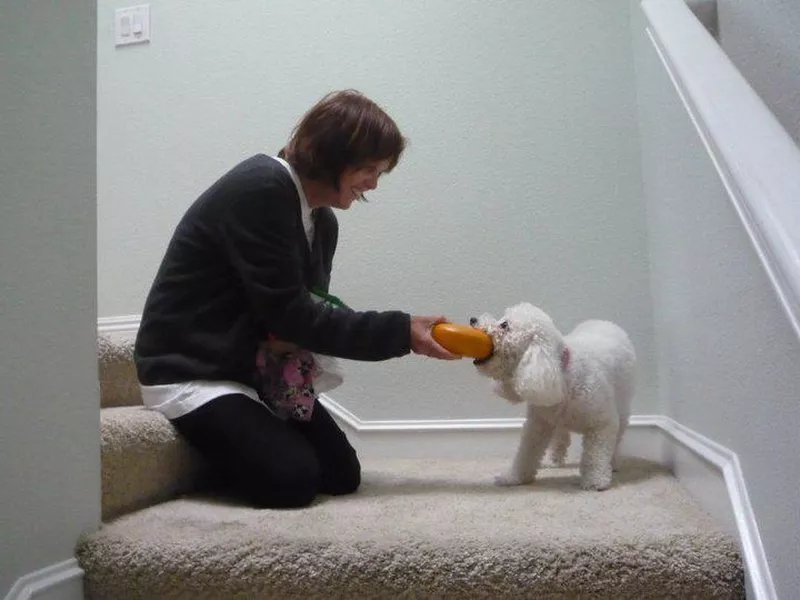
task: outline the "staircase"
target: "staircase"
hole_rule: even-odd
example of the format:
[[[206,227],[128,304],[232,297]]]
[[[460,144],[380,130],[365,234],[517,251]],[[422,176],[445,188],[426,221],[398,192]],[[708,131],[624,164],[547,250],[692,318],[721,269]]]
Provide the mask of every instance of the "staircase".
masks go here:
[[[132,366],[130,345],[100,338],[103,527],[79,540],[76,553],[84,574],[87,599],[238,598],[744,598],[744,573],[737,541],[722,531],[662,466],[632,457],[623,462],[612,489],[598,494],[580,491],[576,467],[546,469],[533,487],[497,488],[491,482],[508,461],[364,460],[363,484],[357,495],[322,498],[303,510],[256,510],[214,491],[213,481],[199,457],[176,434],[165,418],[142,407]]]

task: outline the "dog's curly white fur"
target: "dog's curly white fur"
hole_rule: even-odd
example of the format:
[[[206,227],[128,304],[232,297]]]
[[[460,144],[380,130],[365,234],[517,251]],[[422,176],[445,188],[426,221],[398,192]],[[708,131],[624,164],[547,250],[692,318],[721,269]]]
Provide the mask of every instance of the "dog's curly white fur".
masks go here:
[[[489,358],[475,363],[480,373],[494,380],[496,394],[514,403],[527,403],[527,413],[516,455],[508,472],[495,479],[499,485],[517,485],[533,482],[550,443],[551,457],[556,464],[563,464],[569,446],[571,430],[583,435],[583,446],[580,464],[581,488],[602,491],[611,485],[620,441],[627,427],[634,388],[635,350],[626,332],[610,321],[590,320],[581,323],[564,337],[546,313],[532,304],[521,303],[507,309],[500,320],[486,314],[470,319],[472,325],[487,332],[493,340],[494,352]]]

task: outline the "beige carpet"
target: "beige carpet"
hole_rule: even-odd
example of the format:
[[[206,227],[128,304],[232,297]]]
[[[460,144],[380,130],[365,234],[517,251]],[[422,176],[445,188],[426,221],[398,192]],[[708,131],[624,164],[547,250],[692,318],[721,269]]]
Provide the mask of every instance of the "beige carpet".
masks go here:
[[[191,491],[201,481],[204,474],[204,465],[200,457],[176,431],[163,415],[142,406],[119,406],[101,409],[100,420],[101,446],[102,519],[106,521],[117,516],[173,498],[179,494]]]
[[[547,469],[537,485],[516,488],[497,488],[491,480],[506,462],[388,461],[366,464],[360,493],[349,497],[322,498],[308,509],[288,511],[256,510],[222,498],[184,497],[118,518],[79,543],[77,558],[86,572],[85,587],[88,599],[244,598],[744,598],[742,562],[735,541],[719,529],[667,472],[649,463],[631,460],[624,464],[614,487],[604,493],[581,492],[575,469]]]
[[[142,404],[141,393],[136,374],[135,366],[133,361],[134,343],[132,339],[123,339],[117,340],[105,335],[99,335],[97,341],[97,352],[100,390],[101,408],[107,408],[121,406],[133,406]]]

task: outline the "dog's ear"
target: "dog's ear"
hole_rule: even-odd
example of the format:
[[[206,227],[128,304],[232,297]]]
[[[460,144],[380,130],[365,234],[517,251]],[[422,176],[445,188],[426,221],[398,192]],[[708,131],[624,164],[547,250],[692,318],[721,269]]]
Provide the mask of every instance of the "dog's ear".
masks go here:
[[[513,380],[514,391],[528,404],[541,407],[553,406],[562,402],[566,394],[566,385],[563,374],[560,355],[553,356],[547,347],[534,343],[529,346],[523,355],[517,367]]]

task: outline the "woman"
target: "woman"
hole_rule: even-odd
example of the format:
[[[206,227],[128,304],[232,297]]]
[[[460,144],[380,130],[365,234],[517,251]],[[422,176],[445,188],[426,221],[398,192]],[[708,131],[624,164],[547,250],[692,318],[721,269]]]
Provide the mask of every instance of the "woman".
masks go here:
[[[314,353],[357,360],[379,361],[414,353],[441,359],[457,359],[431,339],[430,329],[444,317],[413,316],[400,311],[353,311],[327,296],[339,228],[332,208],[345,210],[378,185],[379,177],[395,168],[406,143],[393,120],[373,102],[356,91],[348,90],[328,94],[303,117],[280,156],[253,155],[224,175],[195,201],[176,227],[145,304],[134,356],[145,405],[163,413],[181,433],[247,501],[261,507],[294,507],[308,505],[318,493],[343,494],[354,492],[360,484],[360,465],[354,449],[324,407],[317,402],[312,380],[319,370]],[[287,402],[299,410],[283,411]]]

